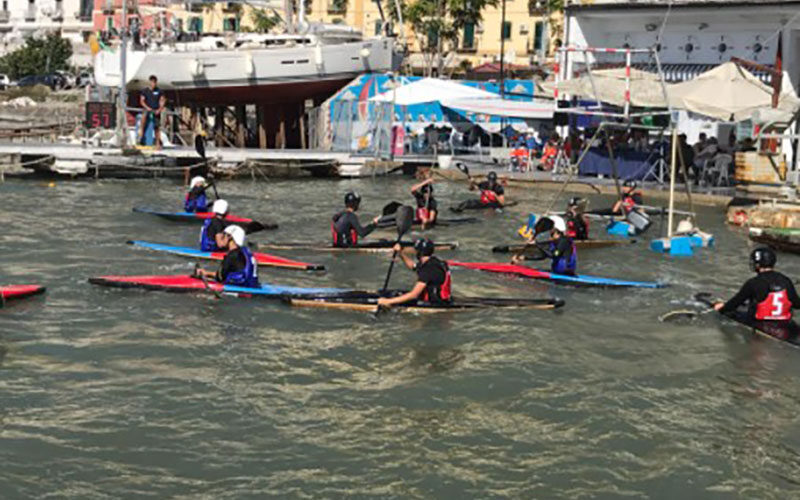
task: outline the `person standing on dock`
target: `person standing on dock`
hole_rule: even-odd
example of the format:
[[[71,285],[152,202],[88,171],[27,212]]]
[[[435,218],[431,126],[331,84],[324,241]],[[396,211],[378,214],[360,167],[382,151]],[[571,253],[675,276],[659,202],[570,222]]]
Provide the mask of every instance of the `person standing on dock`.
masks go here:
[[[146,130],[152,121],[153,125],[155,145],[156,149],[160,149],[161,145],[160,130],[161,114],[165,107],[167,102],[166,98],[157,84],[158,80],[154,74],[149,77],[149,87],[144,89],[141,93],[139,103],[144,110],[140,122],[139,144],[143,143]]]
[[[792,309],[800,307],[800,301],[792,280],[783,274],[774,270],[777,259],[775,252],[767,247],[760,247],[752,251],[750,257],[751,270],[758,274],[746,282],[735,296],[726,302],[718,302],[714,304],[714,309],[724,314],[736,311],[739,306],[747,304],[750,319],[758,321],[788,321],[792,319]]]
[[[331,225],[332,241],[334,247],[351,247],[357,245],[359,237],[364,237],[370,234],[377,226],[380,216],[376,216],[370,224],[362,227],[355,212],[359,209],[361,198],[357,192],[348,192],[345,196],[345,210],[338,213],[333,217]]]

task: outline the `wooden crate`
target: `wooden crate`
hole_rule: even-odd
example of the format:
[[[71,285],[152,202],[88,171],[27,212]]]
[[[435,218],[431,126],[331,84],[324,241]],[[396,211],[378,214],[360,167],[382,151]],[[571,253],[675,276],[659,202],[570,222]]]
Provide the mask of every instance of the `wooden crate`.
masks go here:
[[[772,159],[778,167],[777,172],[768,156],[759,154],[758,152],[752,151],[750,152],[739,152],[735,153],[735,179],[740,182],[744,182],[766,184],[783,184],[786,177],[787,169],[785,159],[782,155],[773,156]]]

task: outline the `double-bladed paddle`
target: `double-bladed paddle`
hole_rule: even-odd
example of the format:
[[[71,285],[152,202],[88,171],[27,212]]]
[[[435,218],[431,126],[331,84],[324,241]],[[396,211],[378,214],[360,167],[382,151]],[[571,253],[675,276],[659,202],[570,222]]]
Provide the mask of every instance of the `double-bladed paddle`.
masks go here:
[[[536,222],[534,228],[534,234],[531,243],[527,243],[522,249],[514,253],[512,260],[516,260],[526,252],[526,250],[532,247],[536,247],[546,255],[549,253],[544,251],[536,240],[536,237],[543,232],[550,231],[554,226],[553,220],[548,217],[541,217]]]
[[[413,209],[411,207],[403,205],[396,210],[396,224],[398,237],[395,244],[399,244],[402,238],[411,228],[413,223],[414,213]],[[395,260],[397,256],[397,251],[394,250],[390,264],[383,286],[380,291],[383,292],[387,289],[393,269]]]

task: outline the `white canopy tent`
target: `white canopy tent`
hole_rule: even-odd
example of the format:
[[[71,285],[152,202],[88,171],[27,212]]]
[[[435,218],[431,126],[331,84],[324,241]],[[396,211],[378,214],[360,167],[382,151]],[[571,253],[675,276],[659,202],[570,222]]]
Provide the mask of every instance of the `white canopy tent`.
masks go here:
[[[443,100],[441,105],[446,107],[469,112],[510,118],[537,119],[549,120],[553,118],[554,107],[552,102],[540,102],[505,100],[495,96],[491,98],[452,98]]]
[[[377,95],[368,100],[375,102],[386,102],[401,106],[407,106],[457,98],[495,98],[496,94],[451,81],[432,78],[425,78]]]

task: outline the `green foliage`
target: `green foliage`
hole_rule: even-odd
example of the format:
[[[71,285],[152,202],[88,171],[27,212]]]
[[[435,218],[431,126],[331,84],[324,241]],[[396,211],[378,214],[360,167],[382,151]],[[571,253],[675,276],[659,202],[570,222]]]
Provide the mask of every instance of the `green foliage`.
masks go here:
[[[10,78],[17,79],[31,75],[38,75],[51,73],[57,70],[69,70],[69,60],[73,53],[70,41],[61,37],[59,33],[51,33],[44,37],[29,37],[24,46],[0,58],[0,72],[8,74]]]
[[[548,14],[555,12],[563,11],[564,7],[564,0],[528,0],[528,8],[530,15],[543,14]]]
[[[254,9],[251,14],[251,19],[253,23],[253,30],[260,33],[267,33],[282,23],[283,19],[274,11],[268,11],[264,9]]]
[[[45,85],[37,84],[37,85],[25,87],[11,87],[4,93],[8,100],[14,99],[20,97],[29,97],[35,101],[40,102],[44,102],[51,93],[51,89]]]

